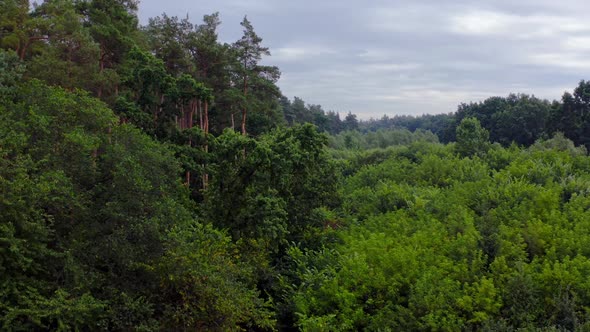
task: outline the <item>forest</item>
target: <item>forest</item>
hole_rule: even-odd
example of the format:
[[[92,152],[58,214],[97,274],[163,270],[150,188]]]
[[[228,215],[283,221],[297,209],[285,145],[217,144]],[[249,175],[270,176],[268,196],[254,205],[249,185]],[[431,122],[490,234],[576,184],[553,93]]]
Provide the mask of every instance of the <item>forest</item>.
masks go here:
[[[246,16],[241,23],[243,35],[233,43],[222,43],[218,36],[220,13],[207,14],[198,22],[163,14],[140,26],[136,0],[47,0],[35,5],[26,0],[0,1],[0,329],[4,331],[590,331],[590,126],[590,81],[581,81],[557,102],[517,93],[459,105],[448,114],[414,116],[398,115],[360,121],[353,112],[340,113],[284,96],[278,86],[280,69],[260,62],[273,56]]]

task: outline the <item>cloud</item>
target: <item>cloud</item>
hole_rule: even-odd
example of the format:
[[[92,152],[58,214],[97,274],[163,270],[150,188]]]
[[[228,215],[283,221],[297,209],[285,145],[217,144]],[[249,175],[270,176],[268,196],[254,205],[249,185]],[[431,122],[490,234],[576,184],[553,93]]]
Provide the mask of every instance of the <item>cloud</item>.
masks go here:
[[[272,51],[272,60],[279,62],[288,62],[309,60],[311,58],[319,56],[331,55],[335,53],[335,51],[329,48],[318,46],[284,46]]]
[[[436,29],[437,23],[441,21],[442,17],[436,13],[436,6],[426,5],[415,3],[409,5],[390,7],[391,6],[369,7],[364,10],[363,16],[367,23],[367,27],[373,31],[383,33],[393,33],[410,32],[414,34]]]
[[[376,60],[386,60],[392,56],[391,52],[389,50],[379,49],[374,48],[372,49],[368,49],[364,50],[358,54],[358,57],[363,60],[367,61]]]
[[[481,35],[504,34],[509,31],[515,20],[512,16],[496,12],[480,11],[476,11],[456,16],[450,18],[450,31],[460,34],[475,35]]]
[[[268,0],[227,0],[227,7],[234,11],[245,14],[256,12],[259,13],[271,13],[277,9],[278,3],[274,1]]]
[[[590,62],[588,59],[588,55],[584,56],[580,54],[572,53],[546,53],[542,54],[534,54],[530,56],[530,62],[542,66],[551,66],[561,68],[571,69],[577,71],[582,70],[586,70],[590,69]]]
[[[589,31],[590,27],[585,22],[582,18],[576,18],[546,14],[537,15],[515,14],[501,12],[497,11],[477,10],[472,10],[451,17],[449,27],[451,32],[459,34],[478,36],[505,36],[511,38],[519,38],[523,39],[534,38],[545,38],[559,35],[563,33],[580,33]]]
[[[384,62],[380,63],[373,63],[355,66],[355,70],[362,73],[375,73],[396,72],[409,71],[419,69],[421,66],[421,64],[408,62],[409,63],[401,63]]]
[[[569,36],[565,38],[562,43],[562,47],[567,50],[577,52],[590,52],[590,37],[582,36],[572,36],[574,37]]]

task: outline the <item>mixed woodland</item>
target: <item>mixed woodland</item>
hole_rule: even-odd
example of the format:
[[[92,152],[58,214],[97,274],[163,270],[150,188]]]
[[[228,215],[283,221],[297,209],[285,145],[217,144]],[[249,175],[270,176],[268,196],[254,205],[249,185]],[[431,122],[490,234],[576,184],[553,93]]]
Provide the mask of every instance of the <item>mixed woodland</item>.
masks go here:
[[[448,114],[413,116],[398,115],[366,120],[284,96],[277,85],[281,71],[272,64],[272,55],[246,16],[241,23],[243,36],[231,44],[219,41],[220,13],[205,15],[199,22],[163,14],[139,25],[136,0],[47,0],[35,5],[26,0],[4,0],[0,2],[0,329],[7,331],[454,331],[590,331],[590,116],[590,81],[581,81],[556,102],[518,93],[462,104]]]

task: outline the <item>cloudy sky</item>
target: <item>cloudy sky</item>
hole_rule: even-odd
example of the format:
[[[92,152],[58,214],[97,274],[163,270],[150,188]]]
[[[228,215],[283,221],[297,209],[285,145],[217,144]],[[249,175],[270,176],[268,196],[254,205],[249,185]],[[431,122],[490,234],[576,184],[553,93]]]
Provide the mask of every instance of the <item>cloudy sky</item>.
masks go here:
[[[590,0],[490,0],[486,1],[456,0],[417,0],[413,1],[377,0],[354,1],[343,0],[141,0],[139,13],[142,23],[162,13],[190,18],[195,23],[200,23],[203,15],[218,11],[221,16],[220,40],[231,43],[241,36],[240,22],[246,14],[272,54],[264,63],[278,66],[282,73],[279,85],[284,95],[300,97],[310,104],[320,104],[327,110],[356,113],[362,118],[399,114],[445,113],[454,111],[459,102],[479,101],[494,95],[504,96],[511,92],[529,93],[546,99],[559,99],[564,91],[573,89],[581,79],[590,79],[590,22],[587,15],[590,10]]]

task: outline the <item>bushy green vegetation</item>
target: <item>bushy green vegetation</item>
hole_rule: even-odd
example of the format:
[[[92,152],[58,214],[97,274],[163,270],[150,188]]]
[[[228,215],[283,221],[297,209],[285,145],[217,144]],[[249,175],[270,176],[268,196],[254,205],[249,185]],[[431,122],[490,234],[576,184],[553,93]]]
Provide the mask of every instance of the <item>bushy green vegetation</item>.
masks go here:
[[[345,149],[358,150],[363,150],[381,148],[386,148],[392,146],[408,145],[408,144],[419,141],[434,142],[438,142],[438,137],[431,132],[419,129],[413,132],[403,128],[404,129],[382,130],[378,130],[374,132],[368,132],[364,134],[358,131],[345,131],[330,137],[329,146],[332,148],[341,150]]]
[[[341,190],[343,223],[350,225],[339,232],[342,243],[328,250],[313,251],[294,249],[290,252],[300,282],[292,295],[300,328],[304,330],[435,330],[446,331],[469,330],[510,330],[552,327],[558,330],[587,330],[590,324],[587,309],[590,292],[587,280],[590,266],[588,209],[589,205],[590,159],[585,152],[559,136],[527,149],[492,147],[484,153],[461,157],[464,146],[417,143],[391,151],[386,159],[366,163],[346,180]]]

